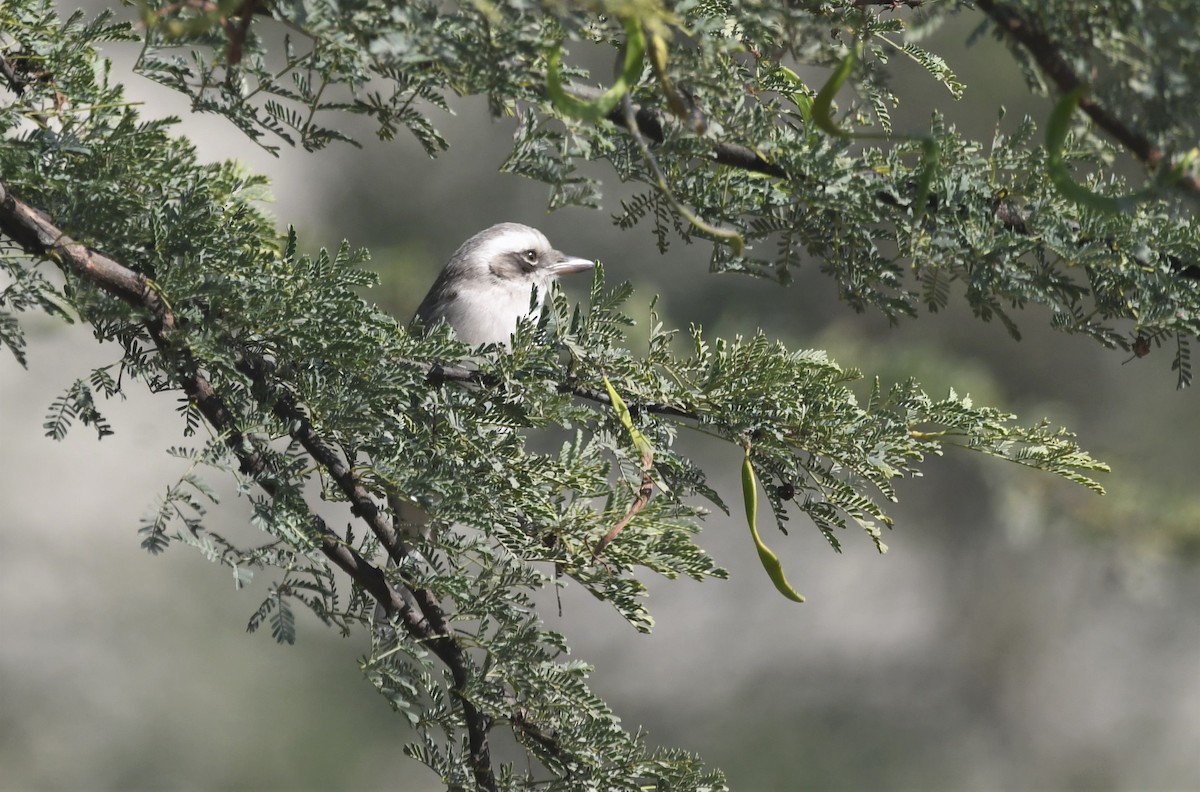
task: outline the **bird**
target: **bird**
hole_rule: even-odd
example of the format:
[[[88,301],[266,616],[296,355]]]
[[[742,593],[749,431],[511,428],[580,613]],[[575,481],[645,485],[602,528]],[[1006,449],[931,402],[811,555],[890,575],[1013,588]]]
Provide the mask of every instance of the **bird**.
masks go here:
[[[417,309],[415,319],[426,333],[444,321],[459,340],[472,346],[495,345],[508,349],[520,319],[539,314],[552,283],[560,276],[588,271],[596,265],[594,261],[565,254],[555,249],[541,231],[523,224],[504,222],[480,231],[462,243],[446,264]],[[430,518],[416,497],[388,492],[387,498],[394,525],[401,535],[411,539],[430,538]],[[381,603],[375,610],[375,621],[380,636],[390,641],[395,635]],[[412,553],[419,561],[424,558],[414,549]]]
[[[417,309],[416,317],[427,332],[444,319],[459,340],[473,346],[492,344],[507,347],[520,319],[537,315],[553,282],[562,275],[584,272],[596,266],[594,261],[565,254],[555,249],[541,231],[520,223],[504,222],[492,226],[467,239],[451,257]]]

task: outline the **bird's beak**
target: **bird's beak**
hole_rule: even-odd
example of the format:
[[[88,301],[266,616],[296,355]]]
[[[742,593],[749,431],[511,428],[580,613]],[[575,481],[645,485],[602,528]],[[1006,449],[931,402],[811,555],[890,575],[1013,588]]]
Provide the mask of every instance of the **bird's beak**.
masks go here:
[[[567,256],[556,251],[554,255],[554,260],[547,269],[551,276],[556,277],[562,275],[581,272],[593,269],[595,265],[594,261],[585,259]]]

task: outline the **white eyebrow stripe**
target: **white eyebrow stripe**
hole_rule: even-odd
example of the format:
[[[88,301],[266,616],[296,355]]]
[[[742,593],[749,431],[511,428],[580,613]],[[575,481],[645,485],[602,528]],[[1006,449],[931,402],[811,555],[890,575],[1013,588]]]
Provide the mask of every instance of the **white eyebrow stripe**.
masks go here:
[[[481,259],[486,260],[498,255],[523,252],[532,249],[541,252],[548,252],[552,249],[544,235],[531,228],[508,228],[494,236],[490,236],[481,241],[480,246],[474,254]]]

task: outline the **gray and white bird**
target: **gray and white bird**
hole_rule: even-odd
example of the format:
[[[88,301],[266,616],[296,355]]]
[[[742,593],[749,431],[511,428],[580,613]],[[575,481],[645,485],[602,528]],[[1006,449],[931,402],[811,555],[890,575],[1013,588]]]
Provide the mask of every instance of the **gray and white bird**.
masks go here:
[[[520,319],[539,312],[552,283],[561,275],[587,271],[595,266],[594,261],[566,255],[554,249],[543,233],[531,227],[515,223],[500,223],[475,234],[460,246],[445,266],[417,310],[416,316],[428,331],[444,318],[460,341],[475,346],[489,344],[508,345]],[[387,497],[395,526],[401,534],[410,538],[428,537],[430,529],[429,516],[414,497],[392,493]],[[381,604],[376,610],[375,619],[383,636],[390,638],[395,634],[386,623],[386,614]]]
[[[594,261],[566,255],[553,248],[543,233],[531,227],[515,223],[500,223],[478,233],[462,244],[447,263],[417,310],[417,316],[428,330],[443,319],[450,325],[458,339],[474,346],[493,343],[507,346],[520,318],[538,313],[552,282],[562,275],[587,271],[594,267]]]

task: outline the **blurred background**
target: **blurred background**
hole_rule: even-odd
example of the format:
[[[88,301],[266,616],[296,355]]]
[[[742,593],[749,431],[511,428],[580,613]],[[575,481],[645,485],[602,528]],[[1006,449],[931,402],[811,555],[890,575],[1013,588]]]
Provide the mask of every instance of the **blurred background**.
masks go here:
[[[889,381],[915,373],[933,395],[953,387],[1032,422],[1045,416],[1078,432],[1083,446],[1113,466],[1103,499],[1061,480],[957,451],[930,462],[925,478],[904,482],[885,556],[851,531],[839,556],[803,520],[793,520],[791,536],[765,535],[808,602],[797,606],[778,597],[763,574],[741,519],[713,515],[699,541],[733,576],[728,582],[649,581],[656,632],[639,636],[604,605],[571,586],[558,618],[551,593],[543,598],[547,623],[567,635],[575,655],[596,665],[592,683],[632,730],[642,726],[652,743],[687,749],[726,771],[734,790],[863,789],[1200,789],[1200,488],[1200,401],[1195,390],[1177,392],[1165,350],[1130,362],[1090,341],[1050,332],[1045,310],[1019,314],[1022,342],[958,309],[890,326],[877,316],[854,314],[815,268],[800,269],[789,288],[740,276],[708,276],[709,247],[677,244],[660,257],[648,228],[623,233],[610,222],[625,192],[606,173],[605,210],[545,213],[546,187],[496,172],[507,151],[513,124],[489,119],[484,101],[466,100],[439,124],[452,149],[432,161],[408,138],[380,144],[366,127],[355,130],[367,147],[268,156],[220,119],[190,117],[179,127],[209,159],[238,158],[273,178],[278,223],[297,225],[307,248],[368,245],[383,283],[367,297],[406,319],[459,241],[493,222],[512,220],[539,226],[561,250],[604,261],[609,280],[636,284],[629,312],[642,323],[655,293],[668,326],[702,323],[711,335],[752,334],[759,326],[793,346],[825,348],[840,362]],[[411,733],[355,669],[367,636],[343,639],[301,614],[296,647],[244,629],[268,588],[264,578],[238,593],[228,571],[179,546],[153,558],[138,547],[137,520],[180,472],[162,451],[180,438],[175,402],[130,387],[127,400],[101,405],[117,434],[98,443],[91,429],[77,426],[62,443],[46,439],[40,423],[49,405],[84,369],[119,359],[118,349],[97,347],[88,329],[28,316],[29,371],[0,355],[0,494],[4,529],[0,535],[0,789],[441,789],[437,779],[400,753]],[[1029,99],[1009,55],[993,40],[964,45],[977,19],[966,16],[929,41],[969,86],[965,100],[948,108],[932,82],[896,63],[900,95],[936,101],[967,132],[988,139],[1002,104],[1010,125],[1027,112],[1043,118],[1047,106]],[[740,455],[729,448],[689,440],[728,501],[737,502]],[[147,116],[189,115],[186,101],[130,74],[126,85]],[[209,524],[236,533],[247,512],[227,486]],[[893,115],[898,130],[925,126],[929,110],[918,102]],[[128,73],[133,47],[112,47],[117,73]],[[566,285],[580,299],[586,283]]]

